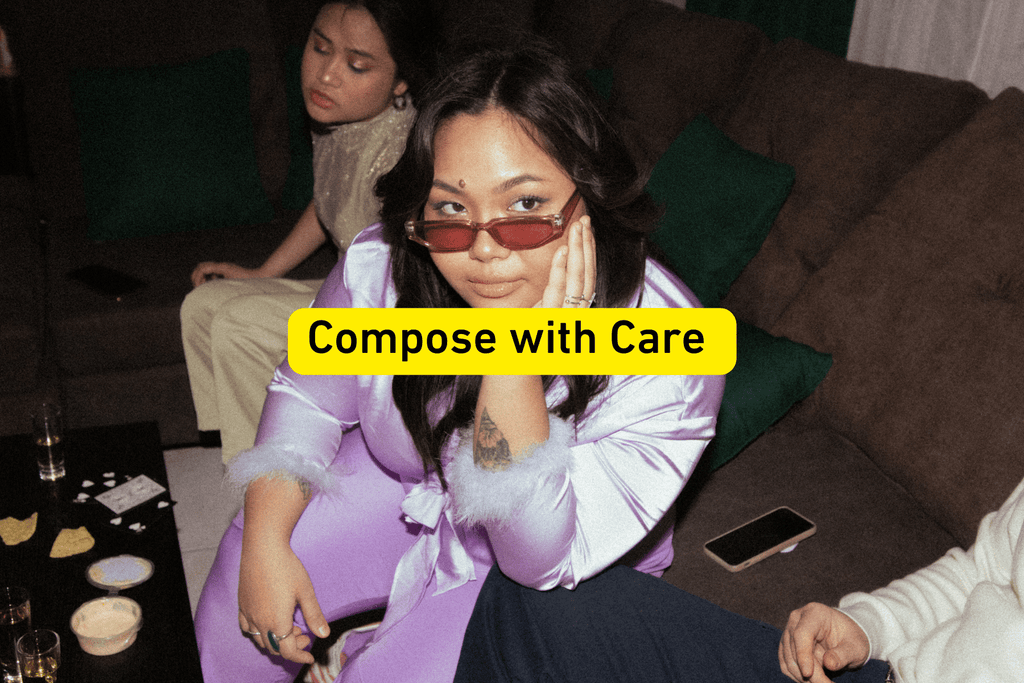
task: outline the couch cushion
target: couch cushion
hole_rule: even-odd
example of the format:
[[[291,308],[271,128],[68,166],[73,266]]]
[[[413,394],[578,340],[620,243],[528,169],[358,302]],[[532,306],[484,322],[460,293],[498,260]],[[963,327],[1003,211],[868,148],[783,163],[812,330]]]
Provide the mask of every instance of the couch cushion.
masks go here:
[[[270,223],[188,233],[178,233],[95,243],[88,241],[80,228],[65,226],[55,232],[50,248],[51,323],[56,342],[56,351],[62,369],[72,376],[182,363],[184,359],[180,334],[180,304],[191,287],[188,275],[200,260],[232,261],[248,267],[257,267],[289,233],[298,214],[294,212]],[[101,265],[120,271],[145,283],[140,289],[120,297],[105,295],[70,277],[73,271],[88,265]],[[332,248],[323,248],[289,275],[298,278],[323,278],[337,260]]]
[[[856,222],[866,215],[900,178],[943,139],[962,126],[988,97],[968,83],[848,62],[793,38],[774,46],[759,59],[744,88],[742,102],[721,128],[742,147],[791,164],[796,170],[795,185],[760,253],[752,260],[723,303],[740,317],[768,330],[807,279],[820,268]]]
[[[834,605],[842,595],[855,590],[872,590],[938,559],[956,540],[930,519],[907,491],[887,477],[858,447],[829,430],[802,431],[798,422],[788,417],[746,449],[742,456],[703,479],[699,475],[685,487],[678,505],[679,518],[673,543],[676,559],[663,577],[671,583],[733,611],[782,627],[790,611],[812,600]],[[788,505],[817,524],[817,533],[790,553],[778,554],[737,573],[731,573],[704,554],[703,543],[781,505]]]
[[[639,160],[652,165],[669,147],[675,138],[698,113],[705,113],[718,124],[733,104],[743,81],[757,56],[769,46],[768,38],[753,25],[683,11],[666,3],[654,2],[625,16],[614,26],[602,48],[597,66],[611,66],[614,71],[614,85],[609,105],[610,115]]]
[[[263,222],[273,218],[273,209],[262,188],[258,172],[249,99],[249,59],[240,47],[180,65],[137,68],[75,69],[71,80],[73,104],[79,134],[89,237],[95,241]]]
[[[860,446],[962,542],[971,542],[981,516],[999,505],[1024,475],[1024,420],[1020,419],[1024,396],[1024,202],[1019,180],[1024,178],[1024,93],[1010,88],[983,109],[960,131],[948,139],[897,184],[892,193],[856,226],[788,308],[773,330],[834,355],[834,367],[817,392],[820,409],[827,422]]]

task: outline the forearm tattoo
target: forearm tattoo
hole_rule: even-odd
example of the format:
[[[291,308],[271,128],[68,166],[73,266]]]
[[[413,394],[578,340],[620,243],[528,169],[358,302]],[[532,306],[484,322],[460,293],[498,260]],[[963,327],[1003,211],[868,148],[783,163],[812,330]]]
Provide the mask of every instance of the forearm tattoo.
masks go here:
[[[306,481],[302,479],[297,479],[297,483],[299,487],[302,497],[304,501],[309,501],[312,497],[313,494],[311,485]]]
[[[474,462],[478,467],[491,470],[505,470],[513,463],[508,442],[501,431],[490,417],[485,407],[480,418],[477,437],[474,447]]]

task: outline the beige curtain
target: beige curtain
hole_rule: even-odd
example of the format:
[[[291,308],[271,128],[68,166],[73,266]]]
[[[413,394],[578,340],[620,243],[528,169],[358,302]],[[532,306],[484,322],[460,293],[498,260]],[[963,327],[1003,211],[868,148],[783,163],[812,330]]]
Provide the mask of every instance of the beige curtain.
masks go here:
[[[849,60],[972,81],[992,97],[1010,85],[1024,89],[1024,0],[857,0],[848,53]]]

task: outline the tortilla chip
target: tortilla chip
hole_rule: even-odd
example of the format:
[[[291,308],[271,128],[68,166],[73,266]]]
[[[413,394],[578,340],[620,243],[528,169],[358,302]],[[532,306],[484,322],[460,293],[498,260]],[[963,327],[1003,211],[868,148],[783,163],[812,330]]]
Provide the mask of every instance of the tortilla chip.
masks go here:
[[[61,558],[83,553],[91,549],[95,545],[95,540],[84,526],[74,529],[63,528],[56,539],[50,552],[50,558]]]
[[[13,546],[28,540],[34,535],[37,524],[38,513],[33,513],[28,519],[20,520],[12,517],[8,517],[0,520],[0,536],[6,546]]]

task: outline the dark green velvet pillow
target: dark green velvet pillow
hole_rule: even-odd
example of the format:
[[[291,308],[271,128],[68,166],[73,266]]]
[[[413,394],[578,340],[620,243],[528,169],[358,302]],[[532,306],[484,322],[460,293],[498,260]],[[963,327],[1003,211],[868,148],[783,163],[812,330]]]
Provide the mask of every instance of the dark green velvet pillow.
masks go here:
[[[281,204],[284,209],[305,209],[312,200],[314,185],[312,144],[309,123],[301,88],[301,64],[304,46],[291,45],[287,49],[284,62],[290,159],[287,177],[282,193]]]
[[[79,132],[89,238],[103,240],[269,221],[274,212],[260,182],[250,112],[249,67],[248,54],[237,48],[181,65],[138,68],[104,68],[76,70],[71,76],[72,102]]]
[[[648,190],[666,209],[653,240],[664,250],[672,266],[705,306],[717,306],[751,258],[758,252],[794,182],[794,168],[746,150],[721,133],[705,116],[698,116],[678,137],[657,164],[648,185]],[[723,401],[718,417],[717,434],[704,455],[705,465],[712,469],[722,466],[781,417],[797,402],[808,396],[823,379],[831,367],[832,357],[788,339],[774,336],[754,326],[737,321],[737,365],[726,377]]]
[[[790,192],[795,175],[792,167],[744,149],[716,128],[706,116],[699,115],[680,134],[657,163],[646,188],[656,201],[665,207],[665,212],[652,239],[667,255],[678,273],[706,307],[717,306],[741,271],[760,248],[779,210]]]
[[[774,336],[752,325],[737,320],[737,364],[727,376],[722,404],[718,417],[717,434],[702,456],[706,465],[712,469],[719,467],[734,457],[760,434],[785,415],[792,405],[810,395],[827,374],[832,364],[832,356],[786,338]]]

